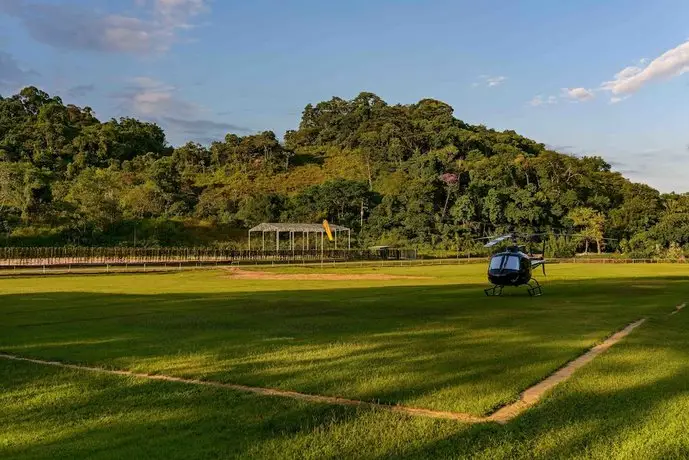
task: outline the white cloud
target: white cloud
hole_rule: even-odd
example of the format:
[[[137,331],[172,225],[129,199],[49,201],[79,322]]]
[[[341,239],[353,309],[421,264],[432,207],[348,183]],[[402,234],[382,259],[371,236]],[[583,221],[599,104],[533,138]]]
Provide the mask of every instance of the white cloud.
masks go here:
[[[561,100],[565,100],[576,103],[579,102],[584,102],[593,99],[595,96],[592,90],[581,87],[575,88],[562,88],[560,97],[552,95],[546,97],[542,94],[534,97],[528,104],[534,107],[546,105],[552,105],[556,104]]]
[[[131,85],[121,92],[113,96],[121,102],[121,108],[136,115],[151,118],[164,116],[189,117],[193,116],[200,111],[199,107],[182,99],[177,96],[177,88],[149,77],[142,76],[131,79]]]
[[[165,84],[153,78],[144,76],[135,77],[131,78],[131,82],[140,88],[147,89],[160,89],[162,88],[172,90],[175,88]]]
[[[574,102],[594,99],[594,91],[604,91],[610,94],[609,104],[616,104],[630,97],[644,86],[650,83],[660,80],[667,80],[689,72],[689,39],[687,41],[665,52],[653,60],[645,58],[638,59],[637,64],[625,67],[615,74],[613,79],[603,82],[596,90],[590,90],[582,87],[563,89],[562,97],[566,98]],[[540,105],[538,100],[534,99],[531,105]]]
[[[0,0],[0,12],[18,18],[33,38],[42,43],[59,48],[105,52],[140,54],[147,54],[164,52],[179,39],[180,31],[191,27],[190,20],[208,9],[207,0],[136,0],[142,15],[104,14],[92,8],[70,4],[60,4],[32,2],[25,0]]]
[[[544,104],[544,101],[543,96],[539,95],[537,96],[536,96],[528,103],[532,106],[539,106]]]
[[[624,100],[629,98],[630,96],[619,97],[617,96],[612,96],[610,100],[610,104],[615,104],[620,102]]]
[[[155,11],[162,21],[173,25],[176,27],[185,27],[189,26],[187,21],[207,10],[208,6],[206,0],[156,0],[155,5]]]
[[[486,85],[488,87],[494,87],[498,86],[502,84],[507,80],[507,76],[496,76],[480,75],[479,78],[480,82],[476,82],[472,84],[472,87],[477,87],[482,85]]]
[[[593,99],[595,97],[592,91],[582,87],[575,88],[563,88],[562,93],[563,97],[576,102],[581,102]]]
[[[654,59],[644,67],[631,66],[623,69],[615,75],[614,79],[603,83],[600,88],[610,92],[615,96],[627,94],[633,94],[647,84],[660,79],[667,79],[675,77],[689,71],[689,40],[667,51],[660,56]],[[639,61],[642,66],[648,61],[643,59]]]
[[[557,98],[554,96],[548,96],[547,98],[542,95],[538,95],[532,99],[529,103],[532,106],[536,107],[536,106],[557,104]]]
[[[171,137],[183,141],[192,140],[207,143],[212,139],[222,139],[228,132],[243,133],[252,132],[249,128],[218,120],[210,120],[202,118],[205,111],[201,106],[189,102],[180,96],[176,87],[147,76],[138,76],[128,80],[129,84],[123,91],[112,95],[119,103],[120,110],[130,115],[134,115],[140,118],[158,123],[163,126]]]
[[[504,76],[498,76],[496,77],[492,77],[487,79],[487,83],[489,87],[499,86],[501,84],[508,78]]]
[[[173,28],[187,28],[194,27],[188,22],[193,18],[209,10],[208,0],[135,0],[139,7],[150,7],[157,22],[162,25]]]

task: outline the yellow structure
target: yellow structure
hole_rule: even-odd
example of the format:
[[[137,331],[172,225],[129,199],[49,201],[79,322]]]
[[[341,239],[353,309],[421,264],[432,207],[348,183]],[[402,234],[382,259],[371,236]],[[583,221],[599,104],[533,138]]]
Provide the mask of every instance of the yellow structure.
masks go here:
[[[329,224],[327,220],[324,220],[322,224],[327,234],[329,240],[332,241],[333,241],[333,237]]]

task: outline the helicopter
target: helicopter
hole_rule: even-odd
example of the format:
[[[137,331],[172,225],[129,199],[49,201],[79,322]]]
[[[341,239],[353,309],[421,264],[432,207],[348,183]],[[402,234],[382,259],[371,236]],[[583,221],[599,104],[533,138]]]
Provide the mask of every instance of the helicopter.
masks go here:
[[[524,245],[517,245],[517,234],[512,233],[492,239],[483,246],[489,248],[509,239],[514,243],[503,251],[496,253],[491,256],[487,273],[489,281],[493,286],[484,290],[486,296],[498,296],[502,295],[503,288],[507,286],[516,287],[527,286],[527,291],[531,297],[543,295],[540,283],[533,276],[533,270],[541,265],[545,277],[545,238],[543,242],[543,251],[541,257],[535,257],[524,252]]]
[[[476,240],[491,239],[484,247],[489,248],[507,240],[512,240],[512,245],[508,246],[506,250],[493,254],[490,259],[487,275],[492,287],[484,290],[487,296],[501,296],[504,287],[509,286],[514,287],[527,286],[527,291],[531,297],[542,295],[542,288],[538,280],[533,277],[533,270],[541,265],[544,277],[546,276],[545,263],[546,240],[544,237],[547,233],[524,234],[516,233],[510,233],[497,237],[477,238]],[[543,236],[543,249],[540,257],[525,253],[525,245],[517,245],[517,236],[529,238]],[[574,237],[588,237],[581,234],[565,234],[559,236]],[[611,241],[618,241],[613,238],[600,238],[600,240]]]

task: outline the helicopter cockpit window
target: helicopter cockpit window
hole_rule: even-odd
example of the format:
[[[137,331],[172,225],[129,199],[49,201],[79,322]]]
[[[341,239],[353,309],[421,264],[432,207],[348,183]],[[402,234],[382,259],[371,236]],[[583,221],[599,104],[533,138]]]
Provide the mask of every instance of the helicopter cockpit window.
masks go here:
[[[505,256],[496,256],[491,259],[490,264],[490,270],[498,270],[501,268],[504,257]]]
[[[513,256],[508,256],[506,262],[504,266],[504,269],[509,270],[514,270],[518,271],[520,268],[520,261],[519,257]]]
[[[520,258],[516,256],[501,255],[492,257],[490,263],[490,270],[511,270],[518,271],[520,268]]]

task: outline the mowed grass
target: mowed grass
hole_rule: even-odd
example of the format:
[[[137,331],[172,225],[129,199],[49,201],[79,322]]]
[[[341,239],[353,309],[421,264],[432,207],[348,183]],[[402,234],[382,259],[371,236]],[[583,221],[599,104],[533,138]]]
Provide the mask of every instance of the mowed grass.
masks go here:
[[[361,281],[237,280],[220,271],[173,274],[1,280],[3,325],[0,330],[0,350],[10,353],[111,368],[243,384],[480,415],[516,399],[520,391],[539,380],[614,331],[646,314],[669,309],[679,297],[673,292],[675,280],[647,280],[639,286],[618,278],[587,283],[575,279],[546,286],[546,297],[531,299],[523,289],[510,291],[510,298],[486,298],[482,291],[486,267],[476,265],[464,267],[435,267],[382,270],[389,274],[426,275],[428,280]],[[586,269],[579,267],[555,267],[555,278]]]
[[[55,458],[218,458],[387,458],[391,456],[430,458],[598,457],[631,456],[666,458],[683,453],[688,443],[681,429],[689,422],[685,364],[689,347],[683,334],[686,312],[667,317],[673,306],[689,297],[688,269],[679,265],[550,266],[544,297],[532,299],[522,290],[509,290],[503,298],[484,297],[485,266],[473,265],[460,267],[425,267],[376,270],[381,273],[431,276],[428,280],[351,281],[237,280],[218,272],[0,280],[0,350],[25,356],[245,384],[483,414],[518,397],[522,391],[615,330],[642,316],[651,319],[631,336],[554,391],[549,398],[507,426],[468,426],[460,423],[236,393],[228,390],[92,374],[0,360],[0,456]],[[332,269],[332,273],[372,271]]]

